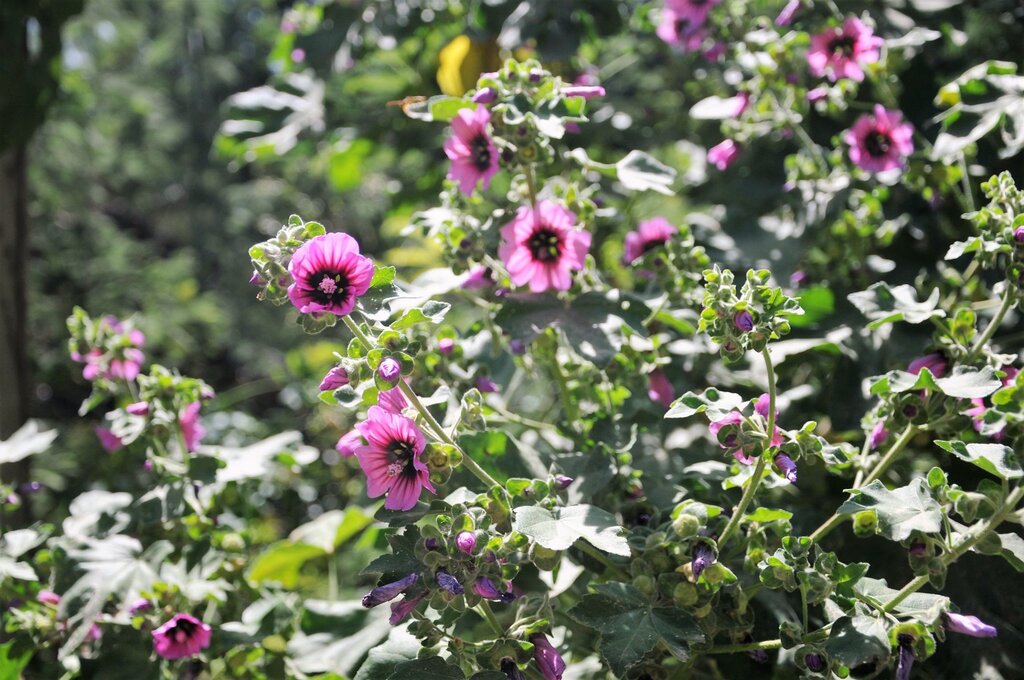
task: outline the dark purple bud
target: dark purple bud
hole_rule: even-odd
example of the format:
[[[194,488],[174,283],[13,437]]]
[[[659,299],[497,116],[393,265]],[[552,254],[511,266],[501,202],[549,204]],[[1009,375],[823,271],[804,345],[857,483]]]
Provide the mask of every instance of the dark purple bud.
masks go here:
[[[540,81],[543,75],[541,71],[531,71],[529,74],[529,78],[530,82],[535,83]]]
[[[826,660],[821,654],[811,653],[804,656],[804,663],[808,670],[819,673],[826,669]]]
[[[923,542],[917,541],[910,545],[909,550],[909,554],[915,557],[921,557],[925,556],[926,552],[926,546]]]
[[[396,385],[401,376],[401,368],[399,362],[392,357],[385,357],[378,367],[377,374],[383,381],[392,386]]]
[[[394,626],[399,624],[412,612],[423,598],[425,593],[422,593],[414,598],[404,597],[401,601],[393,602],[390,606],[391,610],[391,614],[389,618],[389,623]]]
[[[319,388],[319,392],[333,391],[345,385],[349,384],[349,377],[346,369],[338,364],[329,370],[320,383]]]
[[[131,604],[128,611],[133,616],[149,610],[153,607],[152,603],[149,599],[141,598]]]
[[[254,271],[249,281],[250,285],[261,287],[266,285],[266,281],[260,276],[258,272]]]
[[[914,660],[914,656],[912,648],[913,639],[910,635],[902,634],[897,637],[899,646],[897,653],[897,666],[895,676],[896,680],[909,680]]]
[[[499,287],[494,291],[494,295],[499,298],[503,298],[507,296],[511,292],[509,288],[505,287]]]
[[[919,374],[923,368],[928,368],[935,378],[940,378],[944,376],[948,368],[948,363],[942,354],[938,353],[931,353],[913,360],[908,366],[907,372],[915,374]]]
[[[876,449],[888,439],[889,433],[885,427],[884,421],[880,421],[875,424],[870,435],[870,449]]]
[[[909,419],[914,419],[918,414],[918,410],[916,406],[910,405],[905,405],[902,410],[903,415]]]
[[[948,612],[945,615],[945,623],[947,630],[972,637],[983,638],[996,637],[998,632],[995,627],[985,623],[976,617],[968,615],[964,615]]]
[[[768,653],[763,650],[752,650],[747,652],[748,657],[758,664],[767,664],[769,661]]]
[[[455,342],[453,338],[441,338],[438,342],[438,350],[441,354],[446,355],[450,355],[455,347]]]
[[[413,573],[397,581],[374,588],[373,590],[362,598],[362,605],[368,608],[372,608],[389,601],[393,599],[410,587],[416,582],[419,576],[418,573]]]
[[[499,386],[488,376],[480,376],[476,379],[475,386],[481,393],[494,393],[499,391]]]
[[[780,471],[791,484],[797,484],[797,465],[789,456],[783,453],[778,453],[774,458],[775,465],[779,468]]]
[[[527,680],[526,676],[518,667],[513,659],[509,658],[505,658],[501,660],[500,665],[501,672],[505,674],[507,680]]]
[[[694,546],[691,567],[694,578],[699,578],[702,572],[709,566],[714,563],[716,558],[713,550],[710,545],[704,542],[699,542]]]
[[[488,551],[485,555],[485,560],[489,563],[495,563],[499,560],[496,555],[493,551]]]
[[[430,551],[437,550],[439,547],[439,543],[438,539],[432,537],[425,539],[424,544],[425,548]]]
[[[754,326],[754,320],[750,312],[743,310],[734,315],[733,320],[735,327],[742,332],[749,332],[753,330]]]
[[[509,344],[510,349],[513,354],[522,356],[521,355],[525,354],[526,349],[526,345],[522,340],[518,339],[512,339]]]
[[[43,488],[42,484],[37,481],[30,481],[19,486],[18,490],[23,496],[35,493],[39,491]]]
[[[489,88],[484,88],[476,92],[472,98],[473,102],[481,104],[489,104],[496,100],[496,92],[493,88]]]
[[[545,680],[561,680],[566,667],[564,660],[558,652],[550,643],[545,635],[538,633],[529,637],[530,641],[534,646],[534,659],[541,673]]]
[[[805,285],[809,280],[809,275],[805,272],[801,270],[797,270],[790,275],[790,284],[794,287],[799,287]]]
[[[560,491],[564,490],[573,483],[574,479],[565,475],[559,474],[554,477],[555,485],[556,489]]]
[[[1024,226],[1020,226],[1015,229],[1014,234],[1014,239],[1016,243],[1020,245],[1024,245]]]
[[[439,570],[435,575],[437,583],[441,588],[454,595],[459,595],[463,593],[464,589],[457,579],[444,570]]]
[[[479,596],[485,599],[497,601],[503,601],[503,595],[498,589],[491,579],[485,577],[475,580],[472,587],[473,592]]]
[[[460,551],[466,554],[471,554],[476,550],[477,541],[475,533],[471,531],[462,531],[457,535],[455,540],[456,546]]]

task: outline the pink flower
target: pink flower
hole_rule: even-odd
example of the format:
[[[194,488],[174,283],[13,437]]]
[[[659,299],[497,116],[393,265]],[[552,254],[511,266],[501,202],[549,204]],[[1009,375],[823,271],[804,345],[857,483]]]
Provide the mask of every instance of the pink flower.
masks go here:
[[[378,404],[385,412],[400,414],[409,405],[399,386],[388,390],[379,392],[378,397]]]
[[[425,596],[425,592],[411,598],[406,596],[400,601],[390,603],[391,613],[389,619],[390,625],[394,626],[399,624],[411,613]]]
[[[322,380],[319,386],[319,391],[322,392],[335,390],[350,383],[347,371],[342,365],[336,365],[329,370]]]
[[[978,433],[984,433],[986,424],[984,419],[988,409],[984,399],[980,398],[975,398],[971,400],[972,408],[962,412],[971,418],[973,427]],[[991,438],[997,442],[1001,442],[1005,436],[1005,427],[990,434]]]
[[[456,537],[455,541],[457,549],[466,554],[473,554],[477,545],[477,539],[475,533],[471,531],[461,531]]]
[[[704,24],[712,7],[720,3],[722,0],[666,0],[667,8],[680,17],[688,20],[693,24]]]
[[[880,49],[884,41],[879,37],[874,35],[872,29],[853,16],[845,21],[842,27],[831,27],[821,34],[812,37],[807,58],[811,73],[818,77],[825,75],[834,82],[842,78],[847,78],[859,82],[864,80],[863,66],[880,60]]]
[[[776,26],[786,26],[791,23],[796,13],[801,7],[801,0],[790,0],[782,9],[774,22]]]
[[[948,365],[943,355],[939,353],[935,352],[920,357],[911,361],[907,368],[907,372],[914,374],[919,374],[923,368],[927,368],[935,378],[942,378],[946,373]]]
[[[740,427],[744,420],[743,414],[739,411],[732,411],[718,421],[712,421],[709,426],[710,433],[718,439],[721,447],[731,452],[738,461],[746,465],[753,463],[755,459],[754,455],[759,447],[759,443],[755,441],[742,441]],[[762,394],[757,401],[755,407],[755,414],[763,420],[766,428],[769,409],[770,399],[767,394]],[[776,426],[769,446],[780,446],[784,440],[781,430]],[[725,430],[725,436],[720,436],[721,430]],[[778,415],[776,409],[776,421]]]
[[[624,259],[627,264],[631,264],[648,252],[666,243],[672,238],[678,234],[678,229],[662,217],[656,217],[649,220],[642,221],[638,224],[637,229],[626,234],[624,241]]]
[[[957,614],[950,612],[945,612],[945,621],[946,627],[949,631],[979,638],[997,637],[998,633],[997,629],[974,616]]]
[[[210,645],[212,630],[210,626],[188,614],[178,613],[171,619],[152,632],[154,644],[154,650],[159,657],[169,660],[194,657]]]
[[[125,407],[125,411],[131,415],[144,416],[149,413],[149,403],[145,401],[141,401],[130,404]]]
[[[197,401],[189,404],[182,410],[179,418],[179,422],[188,452],[192,452],[196,450],[205,434],[205,430],[202,425],[199,416],[201,403]]]
[[[595,97],[605,96],[606,92],[604,87],[598,86],[573,85],[562,88],[561,92],[564,97],[581,97],[588,100]]]
[[[551,644],[546,636],[540,632],[530,636],[530,641],[534,646],[534,660],[544,680],[561,680],[567,665],[560,654]]]
[[[876,105],[874,115],[863,115],[857,119],[852,128],[844,133],[844,141],[850,146],[849,155],[852,162],[863,169],[872,172],[882,172],[903,167],[905,159],[914,152],[914,148],[912,140],[913,128],[910,124],[902,122],[902,114],[898,111],[889,111],[880,105]]]
[[[435,494],[435,490],[429,479],[429,469],[421,457],[426,447],[425,437],[413,420],[399,414],[390,413],[377,406],[369,408],[367,420],[357,425],[357,429],[366,439],[368,444],[357,447],[355,453],[360,465],[367,476],[367,495],[372,498],[387,494],[384,507],[393,510],[409,510],[415,506],[424,488]]]
[[[475,110],[465,109],[460,110],[452,121],[453,136],[444,143],[444,151],[452,163],[447,177],[459,182],[461,192],[467,195],[472,194],[478,182],[482,181],[484,189],[488,188],[491,179],[499,170],[499,154],[490,137],[487,130],[490,120],[490,112],[482,106]]]
[[[335,448],[341,456],[346,457],[354,456],[359,447],[364,444],[363,438],[358,431],[351,431],[340,438],[335,446]]]
[[[723,171],[731,165],[739,155],[741,149],[734,140],[726,139],[707,151],[707,160],[714,165],[718,170]]]
[[[703,20],[697,22],[667,7],[661,11],[659,24],[656,29],[656,33],[664,42],[682,52],[694,52],[699,50],[703,44],[707,34],[704,28]]]
[[[109,453],[115,452],[123,447],[123,443],[120,437],[114,434],[110,429],[98,425],[94,430],[104,449]]]
[[[870,434],[870,449],[875,450],[884,443],[889,437],[889,433],[885,427],[885,421],[879,421],[874,426]]]
[[[513,284],[520,286],[528,284],[532,292],[539,293],[551,288],[558,290],[568,290],[572,284],[571,271],[581,269],[591,244],[591,233],[575,228],[576,217],[572,212],[560,205],[550,201],[540,201],[535,208],[524,206],[519,208],[516,217],[501,229],[503,240],[498,252],[506,266]]]
[[[463,288],[474,290],[490,287],[494,285],[494,281],[492,272],[489,267],[480,266],[470,271],[469,275],[462,285]]]
[[[829,89],[827,87],[821,86],[808,91],[806,95],[808,102],[813,104],[828,98]]]
[[[58,605],[61,600],[61,596],[53,591],[47,590],[41,590],[37,595],[37,601],[43,604],[54,606]]]
[[[649,374],[649,384],[648,395],[651,400],[661,405],[666,409],[670,407],[675,398],[675,392],[673,387],[664,372],[660,369],[656,369]]]
[[[373,276],[374,268],[372,261],[367,257],[360,255],[358,243],[351,236],[341,233],[329,233],[312,238],[296,250],[289,265],[289,271],[294,281],[288,288],[288,296],[294,306],[303,314],[327,312],[340,316],[348,315],[355,306],[357,297],[363,295],[368,289]]]

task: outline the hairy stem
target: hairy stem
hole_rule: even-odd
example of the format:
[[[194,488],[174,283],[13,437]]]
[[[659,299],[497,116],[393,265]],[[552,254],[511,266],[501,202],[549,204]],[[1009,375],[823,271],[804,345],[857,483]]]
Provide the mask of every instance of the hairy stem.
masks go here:
[[[997,330],[1005,316],[1012,307],[1014,303],[1013,291],[1011,286],[1007,285],[1003,294],[1002,302],[994,317],[990,321],[983,332],[977,339],[970,349],[969,357],[972,357],[978,353],[993,336]]]
[[[483,617],[488,623],[498,638],[504,637],[505,631],[498,621],[487,600],[481,600],[477,608]]]
[[[754,651],[765,651],[781,649],[781,639],[774,639],[757,642],[727,645],[719,645],[699,653],[704,654],[727,654]]]

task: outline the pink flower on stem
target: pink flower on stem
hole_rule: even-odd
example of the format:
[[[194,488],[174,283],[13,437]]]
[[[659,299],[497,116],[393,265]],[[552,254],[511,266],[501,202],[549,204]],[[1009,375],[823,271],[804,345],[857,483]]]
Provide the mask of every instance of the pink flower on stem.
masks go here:
[[[155,653],[160,657],[168,660],[194,657],[210,645],[212,631],[211,627],[192,616],[184,613],[178,613],[171,619],[152,632]]]
[[[649,374],[649,382],[648,395],[651,400],[661,405],[666,409],[670,407],[675,398],[675,392],[673,387],[664,372],[660,369],[656,369]]]
[[[98,425],[94,430],[104,449],[109,453],[113,453],[122,448],[123,444],[122,440],[109,429]]]
[[[321,235],[309,240],[296,250],[289,265],[289,271],[294,280],[287,291],[292,304],[302,313],[330,313],[340,316],[348,315],[355,306],[357,298],[369,289],[374,270],[373,261],[360,254],[358,243],[349,235],[335,232]]]
[[[704,21],[695,22],[689,17],[678,12],[667,6],[661,11],[659,23],[656,29],[656,34],[667,44],[682,52],[694,52],[700,50],[708,33],[704,29]]]
[[[475,290],[490,287],[494,285],[493,272],[487,267],[483,266],[479,266],[470,271],[469,275],[461,286],[466,289]]]
[[[479,182],[483,182],[483,188],[488,189],[491,178],[499,171],[499,154],[488,133],[490,118],[490,111],[482,106],[474,110],[461,109],[451,123],[453,134],[444,144],[444,151],[452,163],[447,178],[457,181],[463,194],[471,195]]]
[[[532,292],[539,293],[552,288],[556,290],[568,290],[572,284],[571,271],[582,269],[592,238],[590,233],[576,228],[576,216],[566,208],[554,202],[542,200],[533,208],[526,206],[520,207],[515,218],[501,229],[503,241],[498,252],[508,271],[513,284],[517,286],[529,285]]]
[[[57,606],[61,601],[61,596],[53,591],[47,590],[41,590],[37,595],[37,601],[43,604],[53,606]]]
[[[205,430],[200,421],[200,413],[201,403],[197,401],[191,403],[184,407],[179,416],[179,422],[188,452],[194,452],[198,447],[202,439],[205,435]]]
[[[430,481],[428,465],[420,458],[426,447],[425,437],[414,421],[402,415],[387,412],[378,406],[369,408],[367,420],[355,426],[369,444],[357,447],[355,455],[367,477],[367,495],[372,498],[387,494],[384,507],[393,510],[409,510],[415,506],[424,487],[433,494],[435,490]]]
[[[884,443],[889,437],[889,433],[885,426],[884,421],[879,421],[874,426],[870,434],[870,449],[875,450]]]
[[[728,139],[721,142],[707,151],[707,160],[719,170],[724,172],[736,159],[740,153],[740,147],[735,141]]]
[[[329,370],[320,383],[319,388],[320,392],[332,391],[350,383],[349,377],[346,369],[340,365],[336,365]]]
[[[396,386],[392,389],[379,392],[378,397],[378,406],[386,412],[400,414],[409,405],[400,388]]]
[[[624,241],[624,259],[627,264],[631,264],[639,259],[648,252],[663,245],[678,234],[678,229],[663,217],[656,217],[651,219],[643,221],[638,224],[637,229],[626,234]]]
[[[689,20],[693,25],[704,24],[712,7],[720,3],[722,0],[666,0],[667,8],[674,12],[677,16]]]
[[[357,431],[351,431],[340,438],[335,446],[335,448],[342,457],[349,457],[354,456],[359,447],[365,444],[361,434]]]
[[[581,97],[587,100],[596,97],[605,96],[606,92],[605,88],[601,86],[574,85],[561,88],[561,92],[564,97]]]
[[[832,27],[820,34],[812,36],[807,58],[811,73],[818,77],[825,75],[833,82],[845,78],[859,82],[863,80],[865,75],[863,69],[865,65],[879,61],[880,57],[880,49],[884,42],[880,37],[874,35],[872,29],[855,17],[851,17],[840,27]]]
[[[849,152],[850,160],[859,167],[867,171],[876,173],[903,168],[907,157],[913,153],[913,128],[910,124],[902,122],[902,114],[898,111],[890,111],[876,104],[873,115],[862,115],[843,136],[844,141],[850,146]]]

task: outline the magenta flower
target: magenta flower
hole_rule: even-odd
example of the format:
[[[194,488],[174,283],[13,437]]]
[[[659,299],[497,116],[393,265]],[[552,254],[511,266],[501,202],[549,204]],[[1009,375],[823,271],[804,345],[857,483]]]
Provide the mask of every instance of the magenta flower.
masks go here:
[[[479,90],[473,95],[472,100],[474,103],[483,104],[488,104],[494,102],[498,93],[492,88],[486,87]]]
[[[125,407],[125,411],[131,415],[144,416],[149,413],[149,403],[145,401],[141,401],[130,404]]]
[[[452,338],[441,338],[438,342],[438,350],[441,354],[446,355],[451,354],[454,349],[455,344],[455,340]]]
[[[885,427],[884,421],[879,421],[874,426],[870,434],[870,449],[875,450],[884,443],[888,438],[890,433],[888,431]]]
[[[169,660],[194,657],[210,645],[212,631],[211,627],[192,616],[184,613],[179,613],[152,632],[155,653],[160,657]]]
[[[491,179],[499,170],[499,154],[488,133],[491,112],[482,106],[475,110],[461,109],[451,123],[453,134],[444,144],[444,151],[452,163],[447,178],[457,181],[463,194],[471,195],[478,183],[482,181],[484,190],[488,188]]]
[[[655,369],[649,375],[649,382],[648,395],[651,400],[661,405],[666,409],[670,407],[675,398],[675,392],[673,387],[664,372],[660,369]]]
[[[319,388],[320,392],[332,391],[350,383],[349,377],[346,369],[340,365],[336,365],[329,370],[320,383]]]
[[[808,102],[813,104],[828,98],[829,89],[823,86],[809,90],[806,95]]]
[[[377,370],[377,376],[383,381],[388,384],[393,388],[397,383],[401,376],[401,367],[398,361],[392,357],[386,357],[381,362]]]
[[[976,617],[948,612],[945,615],[945,622],[947,630],[957,633],[980,638],[996,637],[998,632],[995,627],[985,623]]]
[[[678,234],[678,229],[662,217],[657,217],[643,221],[638,224],[637,229],[626,234],[624,241],[624,260],[626,264],[632,264],[648,252],[663,245]]]
[[[713,147],[707,151],[707,160],[715,166],[718,170],[723,171],[727,169],[736,159],[740,153],[740,147],[732,140],[726,139]]]
[[[679,17],[689,20],[692,24],[697,25],[704,24],[712,7],[720,3],[722,0],[666,0],[667,7]]]
[[[656,33],[665,43],[682,52],[694,52],[699,50],[703,44],[707,34],[704,28],[704,20],[694,23],[692,19],[667,7],[661,11],[659,23],[656,29]]]
[[[575,479],[562,474],[558,474],[554,476],[555,486],[558,491],[562,491],[572,484]]]
[[[98,425],[94,430],[103,448],[109,453],[113,453],[122,448],[123,444],[122,440],[109,429]]]
[[[475,533],[471,531],[462,531],[457,535],[455,540],[456,546],[463,553],[471,555],[476,550],[477,540]]]
[[[581,97],[587,100],[592,98],[605,96],[606,92],[605,88],[601,86],[574,85],[561,88],[561,92],[564,97]]]
[[[135,616],[152,609],[153,605],[151,601],[145,598],[139,598],[130,605],[128,609],[129,614]]]
[[[391,614],[389,618],[389,623],[393,626],[397,625],[403,621],[417,606],[423,600],[425,592],[411,598],[407,596],[400,601],[390,603]]]
[[[782,9],[774,22],[776,26],[786,26],[790,24],[798,10],[801,8],[802,0],[790,0]]]
[[[537,633],[530,636],[529,640],[534,646],[534,659],[541,673],[545,680],[561,680],[566,667],[565,661],[543,633]]]
[[[852,128],[844,133],[843,138],[850,148],[849,152],[850,160],[859,167],[867,171],[877,173],[904,167],[905,159],[913,153],[913,129],[910,124],[902,122],[902,114],[898,111],[890,111],[879,105],[875,105],[874,115],[863,115],[857,119]]]
[[[357,447],[355,455],[367,477],[367,495],[372,498],[387,494],[384,507],[391,510],[409,510],[415,506],[424,487],[433,494],[435,490],[430,480],[428,465],[420,458],[426,447],[425,437],[413,420],[402,415],[388,412],[378,406],[369,408],[367,420],[355,426],[369,444]]]
[[[199,414],[201,403],[197,401],[189,404],[183,409],[179,417],[179,421],[186,446],[188,452],[194,452],[198,447],[202,439],[205,435],[205,430],[202,425],[200,419]]]
[[[61,596],[53,591],[47,590],[41,590],[37,595],[37,601],[43,604],[54,606],[57,606],[61,601]]]
[[[572,212],[560,205],[550,201],[542,200],[533,208],[525,206],[520,207],[515,218],[501,229],[503,241],[498,252],[508,271],[513,284],[517,286],[529,285],[531,291],[537,293],[553,288],[557,290],[568,290],[572,285],[571,271],[582,269],[585,257],[591,245],[591,233],[575,228],[576,217]]]
[[[783,453],[777,453],[774,458],[774,462],[788,482],[792,484],[797,484],[797,465],[789,456]]]
[[[807,57],[811,73],[818,77],[825,75],[833,82],[845,78],[859,82],[864,80],[863,66],[880,60],[880,49],[884,42],[880,37],[874,35],[873,30],[854,16],[845,21],[842,27],[831,27],[823,33],[812,37]]]
[[[754,319],[749,311],[744,310],[735,314],[733,318],[733,322],[738,331],[745,332],[749,332],[753,330],[754,326]]]
[[[710,433],[718,439],[721,447],[727,450],[741,463],[747,465],[752,464],[755,460],[754,455],[759,449],[759,444],[755,441],[741,441],[741,434],[740,427],[744,419],[743,414],[739,411],[732,411],[718,421],[712,421],[709,426]],[[768,394],[762,394],[757,401],[755,407],[755,414],[763,420],[767,426],[770,398]],[[769,446],[780,446],[784,440],[781,430],[776,426]],[[724,437],[719,435],[725,429]],[[776,409],[776,422],[779,413]]]
[[[391,413],[400,414],[410,405],[404,396],[400,387],[395,387],[391,389],[379,392],[378,397],[378,405],[385,411]]]
[[[710,545],[702,541],[697,543],[694,547],[691,567],[694,578],[699,578],[701,574],[706,568],[715,562],[716,556]]]
[[[942,354],[936,352],[925,355],[911,361],[907,368],[907,372],[914,374],[919,374],[923,368],[928,368],[934,377],[941,378],[945,375],[948,368],[947,362],[945,358]]]
[[[371,608],[392,600],[399,595],[415,584],[419,577],[419,573],[411,573],[406,576],[396,581],[375,587],[366,595],[361,600],[362,605],[367,608]]]
[[[484,599],[506,603],[516,600],[516,594],[509,591],[501,592],[490,578],[482,577],[473,582],[472,589],[474,593]]]
[[[483,266],[479,266],[470,271],[469,275],[462,285],[463,288],[473,290],[491,287],[494,283],[493,274],[490,268]]]
[[[1020,245],[1024,245],[1024,226],[1019,226],[1014,230],[1013,237],[1016,244]]]
[[[500,387],[488,376],[482,375],[477,377],[474,385],[480,392],[485,394],[490,393],[495,393],[500,391]]]
[[[342,457],[352,457],[360,447],[364,445],[364,440],[359,432],[354,430],[342,436],[334,447]]]
[[[341,316],[349,314],[355,306],[357,298],[368,291],[374,272],[373,261],[361,255],[357,241],[347,234],[334,232],[317,236],[305,243],[296,250],[289,265],[289,272],[295,281],[287,289],[290,301],[300,312],[313,314],[326,312]]]

